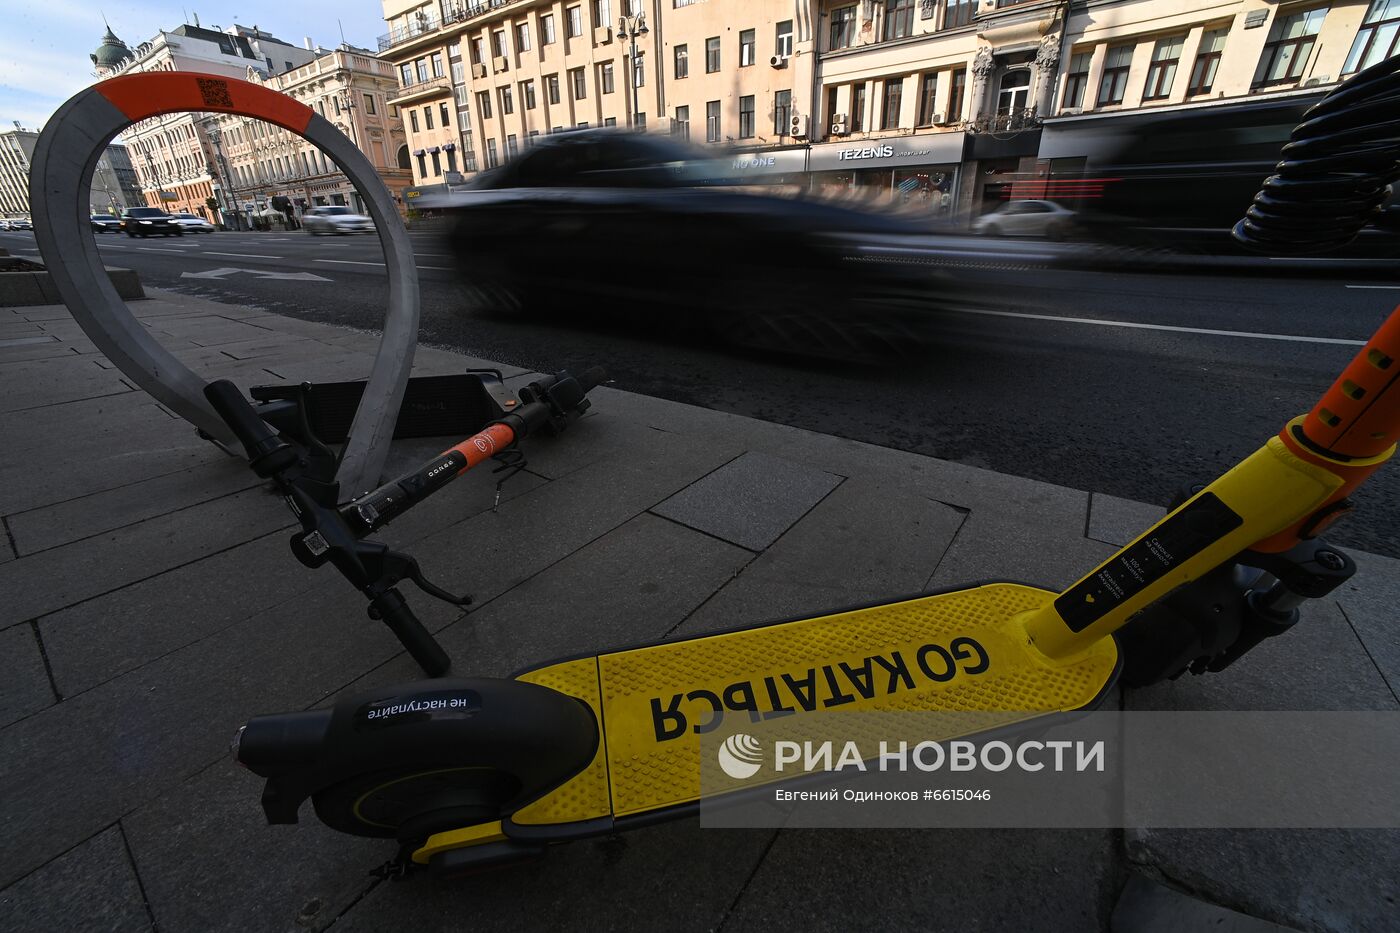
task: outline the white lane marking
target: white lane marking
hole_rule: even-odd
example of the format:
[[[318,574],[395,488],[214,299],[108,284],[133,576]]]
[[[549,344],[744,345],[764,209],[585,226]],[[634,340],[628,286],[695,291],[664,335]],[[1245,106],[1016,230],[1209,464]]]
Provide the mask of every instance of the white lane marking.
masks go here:
[[[1356,285],[1350,284],[1345,287],[1356,289],[1400,289],[1400,285]]]
[[[227,252],[208,251],[204,251],[203,255],[227,256],[231,257],[248,258],[282,259],[285,257],[262,254],[247,254]]]
[[[346,260],[322,259],[317,259],[313,262],[343,264],[350,264],[371,266],[384,267],[386,263],[377,262]],[[442,271],[457,271],[452,267],[440,267],[421,265],[416,265],[419,270]]]
[[[103,248],[126,249],[130,249],[134,247],[132,247],[116,244],[99,243],[98,245]]]
[[[137,247],[135,248],[146,251],[158,251],[178,253],[185,253],[189,252],[188,250],[172,248]]]
[[[1364,346],[1367,341],[1339,338],[1332,338],[1297,335],[1289,335],[1196,328],[1178,326],[1119,321],[1022,313],[981,309],[963,309],[954,309],[967,314],[1003,317],[1139,329],[1270,340],[1355,346]]]

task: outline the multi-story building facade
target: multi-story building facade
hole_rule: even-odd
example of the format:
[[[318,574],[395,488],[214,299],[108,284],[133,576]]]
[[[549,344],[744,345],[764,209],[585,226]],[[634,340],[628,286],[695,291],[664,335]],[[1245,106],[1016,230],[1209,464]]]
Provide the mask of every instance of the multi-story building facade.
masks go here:
[[[16,125],[14,129],[0,133],[0,218],[29,218],[31,209],[29,195],[29,169],[39,134]],[[94,213],[118,212],[125,207],[144,203],[128,153],[124,146],[114,144],[108,146],[96,165],[90,187],[89,208]]]
[[[160,33],[130,51],[108,28],[101,47],[91,56],[99,79],[140,72],[185,70],[245,78],[250,69],[261,75],[279,74],[311,61],[317,54],[313,49],[292,46],[255,27],[203,28],[196,23]],[[140,121],[122,133],[148,205],[210,217],[209,200],[214,197],[216,181],[211,144],[195,114],[173,113]]]
[[[318,205],[346,205],[363,212],[364,204],[347,177],[319,149],[301,137],[274,125],[240,115],[207,115],[200,123],[211,142],[222,180],[220,202],[226,213],[241,213],[240,225],[249,222],[253,214],[265,212],[277,197],[300,212]],[[378,174],[401,203],[403,190],[411,183],[408,149],[398,108],[388,102],[399,89],[394,69],[365,49],[344,45],[332,50],[323,50],[311,62],[270,77],[249,66],[245,78],[292,96],[335,124],[368,157]]]
[[[416,190],[427,190],[458,174],[492,167],[522,150],[533,136],[584,126],[634,126],[734,146],[781,147],[805,140],[812,107],[811,18],[781,13],[778,4],[732,5],[679,2],[663,16],[655,0],[519,0],[513,3],[468,3],[385,0],[384,12],[391,31],[380,39],[381,57],[395,64],[402,89],[395,101],[405,113]]]
[[[634,124],[741,151],[735,168],[858,198],[902,202],[935,215],[967,218],[1010,197],[1018,180],[1049,177],[1058,159],[1073,166],[1074,127],[1094,120],[1107,130],[1117,116],[1319,92],[1400,48],[1400,0],[747,0],[381,0],[390,32],[379,40],[381,55],[398,69],[416,187],[438,185],[455,173],[487,168],[522,148],[532,135],[585,125]],[[617,82],[632,83],[631,43],[617,33],[619,15],[645,12],[649,31],[637,40],[636,105]]]

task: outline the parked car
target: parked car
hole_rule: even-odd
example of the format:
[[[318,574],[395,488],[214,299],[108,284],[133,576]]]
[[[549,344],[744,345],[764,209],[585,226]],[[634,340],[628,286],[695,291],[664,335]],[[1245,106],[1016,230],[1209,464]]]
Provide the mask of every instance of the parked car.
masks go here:
[[[166,236],[181,236],[183,231],[171,215],[158,208],[148,207],[138,207],[125,209],[120,217],[123,231],[130,237],[140,236],[144,237],[156,234]]]
[[[32,230],[32,225],[30,221],[22,218],[10,219],[8,229],[13,230]]]
[[[115,233],[121,233],[122,225],[120,218],[114,215],[108,214],[95,214],[90,216],[90,223],[93,230],[100,233],[106,232]]]
[[[1053,201],[1028,199],[1010,201],[975,220],[971,228],[975,234],[991,236],[1042,236],[1054,240],[1064,240],[1075,231],[1076,213]]]
[[[215,232],[216,228],[213,224],[203,218],[191,213],[176,213],[171,215],[175,222],[186,232],[201,233],[210,233]]]
[[[10,221],[5,219],[0,219],[0,231],[7,231],[11,229],[10,225]]]
[[[302,219],[306,231],[312,235],[330,234],[332,235],[375,232],[374,222],[370,217],[356,213],[347,206],[342,205],[317,206],[306,212]]]

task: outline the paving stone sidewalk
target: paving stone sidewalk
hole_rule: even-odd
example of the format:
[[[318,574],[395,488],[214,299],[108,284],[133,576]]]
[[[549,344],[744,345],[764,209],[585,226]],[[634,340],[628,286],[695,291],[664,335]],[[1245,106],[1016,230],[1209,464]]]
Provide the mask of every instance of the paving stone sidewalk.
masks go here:
[[[0,931],[454,929],[839,930],[856,929],[1130,931],[1170,929],[1378,931],[1400,929],[1400,831],[907,831],[703,830],[694,819],[558,848],[541,862],[448,885],[383,883],[366,874],[391,854],[385,843],[336,835],[306,814],[298,827],[263,825],[257,780],[228,760],[227,741],[251,714],[321,706],[343,691],[421,676],[338,574],[305,570],[287,552],[290,515],[238,459],[226,455],[121,377],[61,307],[0,309],[0,821]],[[492,476],[470,474],[386,530],[383,539],[418,556],[431,580],[475,594],[470,616],[421,596],[413,604],[464,672],[501,676],[535,660],[728,627],[981,579],[1016,579],[1056,588],[1068,584],[1161,513],[1149,506],[602,387],[588,417],[559,440],[531,440],[528,471],[510,482],[496,511]],[[1400,560],[1362,554],[1360,575],[1286,638],[1264,645],[1221,678],[1188,678],[1114,699],[1133,709],[1400,709]],[[258,383],[365,377],[377,336],[152,289],[132,311],[200,376]],[[414,374],[439,374],[494,363],[420,347]],[[396,444],[395,463],[414,463],[442,446],[434,441]]]

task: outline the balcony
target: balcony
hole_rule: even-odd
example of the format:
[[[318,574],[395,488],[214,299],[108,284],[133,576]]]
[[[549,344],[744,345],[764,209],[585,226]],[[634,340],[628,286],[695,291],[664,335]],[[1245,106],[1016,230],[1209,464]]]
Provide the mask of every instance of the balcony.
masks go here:
[[[1008,110],[981,116],[973,120],[967,121],[963,124],[964,131],[971,134],[1012,134],[1040,128],[1043,121],[1037,114],[1035,107]]]
[[[452,82],[449,76],[433,77],[399,89],[388,101],[391,105],[399,105],[417,100],[450,93],[452,89]]]
[[[521,0],[460,0],[451,10],[442,16],[420,11],[404,26],[399,27],[378,38],[378,49],[381,53],[419,38],[430,36],[442,28],[521,2]]]

